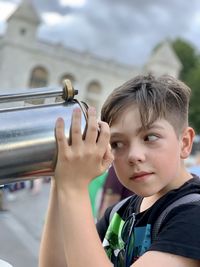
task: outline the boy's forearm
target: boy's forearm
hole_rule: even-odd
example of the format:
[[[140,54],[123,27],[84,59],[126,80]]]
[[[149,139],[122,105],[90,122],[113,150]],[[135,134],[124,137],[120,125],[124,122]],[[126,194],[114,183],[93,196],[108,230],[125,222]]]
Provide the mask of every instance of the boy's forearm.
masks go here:
[[[57,194],[57,190],[56,185],[54,180],[52,178],[51,184],[51,188],[50,192],[48,209],[45,220],[42,236],[40,248],[39,259],[39,267],[56,267],[54,266],[63,267],[67,267],[66,261],[64,253],[63,241],[60,224],[59,217],[58,203]]]
[[[86,190],[83,192],[75,192],[69,194],[62,191],[58,193],[59,205],[60,210],[62,210],[61,218],[61,222],[63,230],[65,253],[70,267],[103,267],[109,267],[113,266],[109,260],[102,246],[101,242],[97,233],[95,224],[91,209],[90,200]]]

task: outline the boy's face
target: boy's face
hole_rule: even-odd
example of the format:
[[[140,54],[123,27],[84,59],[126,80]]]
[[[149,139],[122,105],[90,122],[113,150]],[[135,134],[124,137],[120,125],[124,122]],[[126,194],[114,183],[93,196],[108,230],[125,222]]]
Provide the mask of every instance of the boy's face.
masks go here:
[[[122,183],[128,188],[137,194],[145,197],[155,195],[161,196],[170,190],[179,186],[186,180],[187,180],[189,175],[186,171],[183,164],[182,159],[185,155],[184,151],[185,147],[184,143],[185,141],[184,136],[177,137],[173,127],[169,122],[164,119],[157,119],[149,128],[145,130],[141,128],[141,122],[139,112],[137,107],[132,106],[125,109],[111,126],[111,145],[114,156],[114,162],[113,162],[117,175]]]

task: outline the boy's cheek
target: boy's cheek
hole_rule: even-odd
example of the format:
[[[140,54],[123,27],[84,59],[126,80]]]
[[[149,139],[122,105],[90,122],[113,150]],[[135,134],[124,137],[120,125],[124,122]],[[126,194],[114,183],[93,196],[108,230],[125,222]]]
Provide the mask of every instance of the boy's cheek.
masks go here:
[[[117,169],[122,170],[123,168],[123,161],[118,158],[114,156],[113,165],[116,170],[119,170]]]

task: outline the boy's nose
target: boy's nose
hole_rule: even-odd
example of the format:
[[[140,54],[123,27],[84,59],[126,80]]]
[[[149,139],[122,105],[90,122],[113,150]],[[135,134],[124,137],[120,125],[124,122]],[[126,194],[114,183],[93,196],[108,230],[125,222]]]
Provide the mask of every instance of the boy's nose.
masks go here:
[[[145,161],[145,154],[144,149],[140,146],[134,146],[130,147],[128,154],[128,162],[130,165],[137,164],[138,162],[142,162]]]

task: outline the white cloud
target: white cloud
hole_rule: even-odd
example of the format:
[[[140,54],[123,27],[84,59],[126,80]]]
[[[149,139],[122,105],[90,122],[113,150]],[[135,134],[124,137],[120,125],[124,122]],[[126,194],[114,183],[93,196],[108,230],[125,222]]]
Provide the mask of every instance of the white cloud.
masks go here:
[[[5,21],[13,12],[16,8],[16,4],[9,2],[0,2],[0,21]]]
[[[42,16],[43,19],[45,23],[49,25],[50,26],[61,23],[63,19],[63,18],[64,17],[59,14],[54,12],[50,12],[48,13],[44,13]]]
[[[86,0],[59,0],[60,4],[63,6],[69,5],[70,6],[79,6],[79,7],[84,5],[86,2]]]
[[[155,45],[167,38],[173,39],[179,37],[183,37],[200,47],[200,39],[199,35],[200,23],[200,0],[194,0],[187,1],[179,0],[169,0],[167,1],[153,0],[74,0],[32,0],[43,18],[44,22],[40,28],[39,35],[53,42],[60,42],[67,46],[83,51],[84,50],[111,59],[115,59],[123,63],[132,64],[143,64],[147,61],[148,56]],[[5,0],[3,9],[0,8],[0,15],[5,15],[4,7],[9,5],[9,1]],[[9,0],[15,3],[18,0]]]

